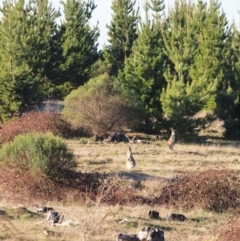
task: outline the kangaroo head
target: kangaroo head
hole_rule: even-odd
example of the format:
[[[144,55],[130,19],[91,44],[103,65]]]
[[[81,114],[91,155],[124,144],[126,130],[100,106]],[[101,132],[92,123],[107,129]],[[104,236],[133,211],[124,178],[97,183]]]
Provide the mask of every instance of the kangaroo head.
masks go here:
[[[175,133],[175,130],[172,128],[170,128],[172,135],[176,134]]]

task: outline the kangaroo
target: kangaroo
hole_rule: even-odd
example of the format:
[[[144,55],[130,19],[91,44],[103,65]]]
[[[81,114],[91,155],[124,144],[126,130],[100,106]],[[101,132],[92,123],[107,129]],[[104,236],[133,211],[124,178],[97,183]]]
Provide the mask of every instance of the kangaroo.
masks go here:
[[[171,129],[171,135],[167,142],[167,152],[172,151],[175,143],[175,131],[172,127]]]
[[[127,158],[126,165],[127,169],[131,169],[135,167],[136,163],[135,159],[133,157],[132,153],[131,146],[129,146],[127,152]]]

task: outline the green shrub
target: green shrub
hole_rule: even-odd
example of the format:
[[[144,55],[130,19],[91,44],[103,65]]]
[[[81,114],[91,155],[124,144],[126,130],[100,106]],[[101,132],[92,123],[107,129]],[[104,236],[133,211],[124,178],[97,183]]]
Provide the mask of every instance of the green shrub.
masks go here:
[[[59,136],[57,137],[50,133],[43,134],[37,133],[19,134],[11,143],[5,143],[0,151],[0,165],[3,166],[12,168],[20,174],[24,172],[29,172],[35,174],[40,172],[50,177],[54,177],[60,170],[65,170],[72,169],[76,167],[76,162],[72,153],[68,150],[66,145]]]
[[[64,104],[64,108],[62,112],[62,117],[74,126],[81,127],[89,133],[93,135],[103,136],[105,133],[117,131],[127,128],[128,129],[140,124],[144,118],[143,110],[123,96],[122,91],[114,86],[111,82],[110,78],[107,74],[103,74],[91,79],[86,83],[70,93],[65,99]]]

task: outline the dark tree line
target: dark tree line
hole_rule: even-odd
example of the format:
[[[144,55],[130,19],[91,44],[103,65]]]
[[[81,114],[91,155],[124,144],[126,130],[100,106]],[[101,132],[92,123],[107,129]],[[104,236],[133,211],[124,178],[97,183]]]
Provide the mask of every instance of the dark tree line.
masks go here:
[[[125,97],[144,109],[144,127],[146,131],[156,132],[163,127],[173,127],[179,129],[186,134],[194,134],[200,125],[204,125],[206,120],[191,118],[198,112],[204,110],[214,118],[219,117],[225,121],[226,133],[226,138],[240,138],[240,106],[239,101],[240,79],[240,32],[235,23],[229,24],[219,1],[212,0],[208,3],[198,0],[196,4],[185,0],[177,0],[169,11],[165,11],[164,0],[148,0],[143,7],[145,13],[140,18],[139,9],[135,0],[112,0],[112,21],[107,25],[108,33],[108,42],[104,45],[102,50],[98,51],[98,38],[100,33],[97,25],[91,28],[89,21],[96,6],[93,1],[69,0],[62,1],[63,11],[63,20],[59,22],[60,12],[54,9],[48,0],[15,0],[5,0],[0,7],[2,16],[0,24],[0,115],[3,122],[16,113],[20,113],[49,97],[64,98],[73,90],[101,74],[107,73],[111,84],[118,87]]]
[[[9,119],[9,117],[27,110],[40,103],[47,98],[62,98],[68,94],[72,89],[76,88],[88,80],[91,66],[99,57],[97,40],[99,36],[99,30],[97,26],[91,28],[89,22],[92,12],[97,7],[92,0],[85,1],[75,0],[69,0],[62,2],[64,14],[64,18],[59,25],[58,20],[61,15],[59,11],[54,9],[48,0],[4,0],[0,8],[1,17],[0,26],[0,63],[1,67],[0,80],[0,117],[2,121]]]

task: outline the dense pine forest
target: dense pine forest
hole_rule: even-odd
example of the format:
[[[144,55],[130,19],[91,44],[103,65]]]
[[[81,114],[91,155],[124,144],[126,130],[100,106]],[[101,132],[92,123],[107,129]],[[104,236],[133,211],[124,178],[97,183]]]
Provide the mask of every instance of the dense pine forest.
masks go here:
[[[211,121],[217,118],[224,121],[224,137],[228,139],[240,139],[240,33],[238,23],[229,23],[220,1],[212,0],[208,3],[201,0],[194,2],[183,0],[176,0],[172,8],[166,11],[163,0],[147,0],[144,6],[145,16],[140,16],[136,0],[112,0],[111,6],[113,13],[111,21],[106,27],[108,32],[108,41],[100,50],[98,44],[99,30],[98,25],[92,27],[89,22],[96,7],[94,0],[62,0],[63,13],[54,9],[50,0],[3,0],[0,7],[0,121],[4,123],[39,105],[45,100],[56,99],[65,101],[64,116],[77,126],[80,122],[91,134],[102,135],[107,131],[112,131],[124,126],[136,130],[156,134],[163,129],[176,128],[182,140],[190,140]],[[198,119],[195,115],[201,111],[208,114]]]

